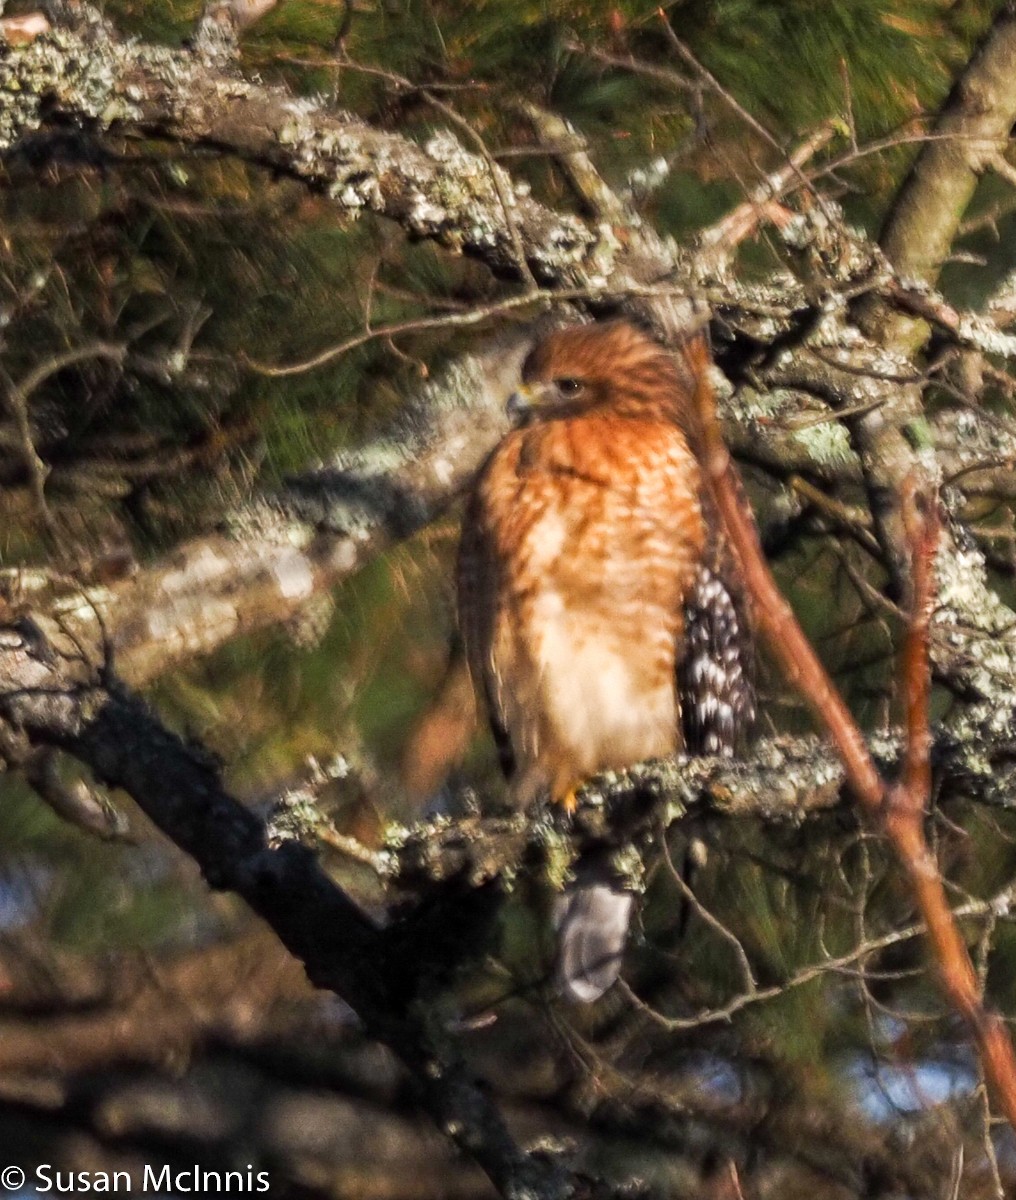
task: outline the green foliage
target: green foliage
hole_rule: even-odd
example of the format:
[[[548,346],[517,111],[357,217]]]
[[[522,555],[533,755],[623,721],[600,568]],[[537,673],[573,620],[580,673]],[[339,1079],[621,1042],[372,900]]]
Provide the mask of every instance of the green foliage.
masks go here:
[[[602,63],[590,50],[605,50],[621,61],[628,57],[696,84],[695,72],[675,52],[652,0],[578,5],[571,0],[490,0],[475,4],[417,0],[354,9],[342,44],[353,63],[338,67],[333,60],[342,7],[308,0],[294,0],[275,9],[244,40],[249,62],[304,91],[332,93],[343,107],[419,132],[446,123],[420,96],[394,86],[384,71],[423,85],[454,89],[441,93],[469,117],[494,149],[529,137],[516,106],[519,95],[537,100],[568,118],[589,138],[599,168],[617,185],[652,157],[688,162],[690,172],[667,184],[662,206],[669,229],[683,235],[691,225],[680,218],[670,227],[668,207],[720,215],[733,189],[741,193],[772,158],[772,149],[714,94]],[[888,7],[880,0],[686,0],[665,7],[671,28],[739,103],[784,143],[835,117],[862,142],[923,120],[939,105],[955,73],[993,13],[986,0],[953,6],[941,0],[912,0]],[[862,190],[887,195],[909,154],[862,158],[855,172]],[[513,166],[564,198],[541,164],[515,161]],[[706,201],[718,167],[728,185]]]
[[[62,870],[48,898],[48,932],[55,945],[90,955],[156,949],[192,938],[195,920],[201,909],[201,897],[181,888],[181,880],[171,874],[159,851],[151,854],[146,863],[148,871],[140,871],[137,856],[129,860],[121,849],[108,848],[103,852],[82,856],[74,870]]]
[[[201,8],[201,0],[157,0],[156,4],[144,0],[105,0],[103,7],[106,16],[125,32],[133,32],[149,40],[179,45],[192,30]]]
[[[949,86],[955,67],[965,58],[968,47],[951,25],[949,7],[940,0],[910,0],[888,6],[880,0],[689,0],[673,8],[671,20],[676,31],[699,53],[706,66],[756,115],[767,119],[782,133],[799,133],[834,115],[845,115],[850,108],[859,138],[878,135],[923,112],[933,111]]]

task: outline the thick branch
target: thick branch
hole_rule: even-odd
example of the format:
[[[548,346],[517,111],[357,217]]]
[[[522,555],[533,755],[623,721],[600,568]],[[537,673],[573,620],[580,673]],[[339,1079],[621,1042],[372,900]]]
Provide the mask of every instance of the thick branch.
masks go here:
[[[57,745],[85,762],[105,784],[126,789],[160,829],[197,862],[211,887],[236,891],[274,930],[284,945],[305,965],[310,981],[343,997],[358,1012],[370,1032],[391,1047],[410,1070],[422,1102],[442,1130],[484,1169],[504,1197],[530,1196],[558,1200],[574,1195],[579,1184],[560,1163],[525,1153],[514,1143],[490,1098],[441,1046],[447,1039],[413,1010],[425,963],[400,944],[401,928],[383,933],[326,877],[309,851],[292,842],[269,846],[263,821],[225,792],[214,764],[163,727],[139,699],[115,686],[105,687],[72,645],[53,647],[8,628],[0,640],[0,678],[5,682],[0,711],[12,725],[43,745]]]
[[[8,605],[15,610],[30,602],[38,616],[55,620],[89,647],[106,638],[120,677],[137,687],[168,669],[218,648],[229,639],[294,617],[311,598],[347,577],[393,542],[412,535],[451,502],[476,469],[504,426],[503,399],[513,386],[526,341],[511,336],[463,357],[421,390],[387,438],[336,460],[332,466],[292,480],[279,495],[234,513],[228,520],[228,531],[183,543],[162,561],[121,582],[48,595],[46,575],[16,569],[0,580]]]
[[[932,134],[919,154],[884,223],[879,240],[884,253],[900,274],[933,284],[951,248],[982,171],[1006,148],[1016,114],[1016,77],[1012,68],[1016,53],[1016,7],[1005,2],[985,40],[964,71],[933,127]],[[903,316],[894,316],[880,328],[882,344],[914,350],[922,344],[926,335],[924,327]]]
[[[82,28],[58,30],[23,46],[9,47],[0,62],[0,149],[9,149],[54,117],[102,130],[148,133],[191,145],[215,146],[290,175],[326,192],[339,208],[354,216],[365,210],[397,221],[411,236],[435,239],[448,247],[480,256],[496,270],[511,276],[517,273],[511,235],[488,161],[468,151],[449,133],[436,133],[423,147],[399,135],[372,128],[349,114],[338,114],[322,101],[295,97],[280,87],[246,81],[213,58],[121,40],[94,15]],[[502,174],[520,236],[525,240],[529,265],[538,277],[580,279],[587,259],[596,252],[597,235],[577,219],[556,214],[539,204]]]

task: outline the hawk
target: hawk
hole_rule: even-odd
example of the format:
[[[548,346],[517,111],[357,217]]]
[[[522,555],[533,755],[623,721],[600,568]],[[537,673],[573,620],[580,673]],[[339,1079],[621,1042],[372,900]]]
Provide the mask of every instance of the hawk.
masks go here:
[[[738,734],[753,716],[746,624],[735,573],[695,455],[694,383],[686,364],[625,320],[563,328],[538,341],[523,364],[523,386],[507,403],[516,425],[494,449],[477,477],[464,516],[458,567],[459,620],[473,683],[484,696],[514,803],[524,807],[544,796],[571,809],[578,785],[597,772],[676,752],[731,754]],[[577,867],[577,881],[559,902],[558,982],[566,996],[585,1001],[596,999],[618,975],[633,898],[595,855]]]

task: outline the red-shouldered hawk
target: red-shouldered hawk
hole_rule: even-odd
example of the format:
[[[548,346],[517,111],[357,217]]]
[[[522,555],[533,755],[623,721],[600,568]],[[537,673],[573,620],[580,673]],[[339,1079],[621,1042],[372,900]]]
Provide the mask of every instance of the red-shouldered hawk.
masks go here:
[[[745,624],[721,531],[706,494],[695,453],[689,372],[684,363],[626,321],[571,327],[552,333],[534,347],[523,366],[523,387],[508,402],[518,426],[498,444],[478,476],[464,519],[458,571],[459,618],[474,684],[483,692],[514,800],[521,807],[544,795],[571,808],[577,786],[594,773],[685,749],[693,753],[731,753],[737,733],[753,716]],[[632,899],[595,859],[578,866],[577,883],[560,902],[558,980],[567,995],[592,1001],[614,981],[620,968]]]

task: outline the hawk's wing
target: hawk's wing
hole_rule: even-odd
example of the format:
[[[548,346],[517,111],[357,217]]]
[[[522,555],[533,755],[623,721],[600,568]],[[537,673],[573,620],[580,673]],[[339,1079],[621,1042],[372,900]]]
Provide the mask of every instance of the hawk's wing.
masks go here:
[[[730,546],[721,538],[722,521],[708,487],[701,494],[709,537],[694,581],[684,601],[684,635],[677,654],[676,681],[685,749],[688,754],[732,756],[755,716],[753,641],[744,586]],[[695,409],[699,388],[711,389],[709,373],[711,360],[707,336],[695,335],[684,345],[683,364],[690,374],[688,382],[693,397],[686,431],[697,457],[702,461],[702,429]],[[740,480],[733,481],[742,507],[750,511]]]
[[[457,568],[457,596],[459,629],[474,686],[483,693],[502,769],[509,780],[514,772],[515,763],[501,700],[501,688],[496,677],[491,653],[500,587],[500,565],[493,551],[491,535],[486,526],[478,488],[474,488],[467,503],[462,525]]]
[[[677,662],[677,686],[686,752],[690,754],[731,756],[755,714],[751,636],[745,609],[737,588],[731,585],[732,565],[721,561],[709,566],[704,560],[685,602],[683,653]]]

